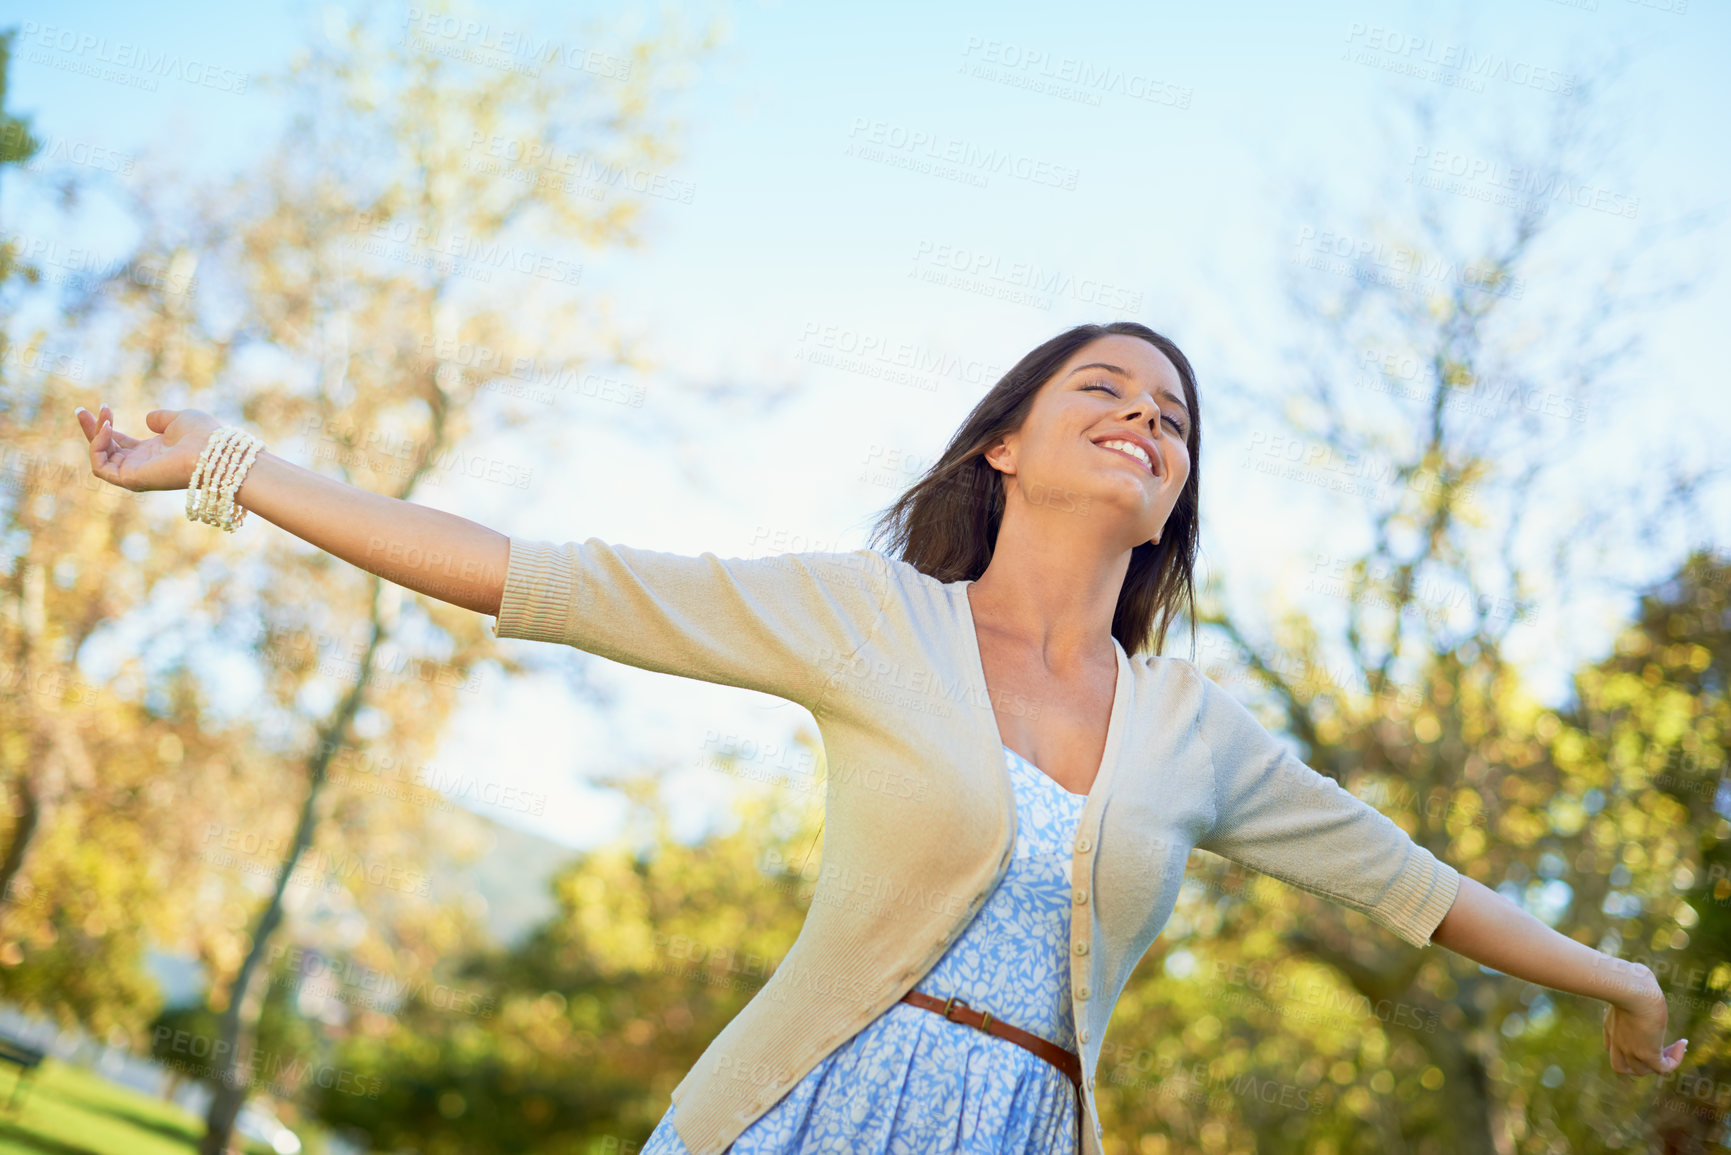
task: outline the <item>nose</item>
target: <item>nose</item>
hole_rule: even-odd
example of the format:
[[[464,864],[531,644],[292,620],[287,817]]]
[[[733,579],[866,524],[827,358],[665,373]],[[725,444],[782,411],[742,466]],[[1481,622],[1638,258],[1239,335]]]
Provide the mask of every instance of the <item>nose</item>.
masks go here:
[[[1157,426],[1159,418],[1158,406],[1150,394],[1143,392],[1131,399],[1129,409],[1123,416],[1127,422],[1138,424],[1146,420],[1151,429]]]

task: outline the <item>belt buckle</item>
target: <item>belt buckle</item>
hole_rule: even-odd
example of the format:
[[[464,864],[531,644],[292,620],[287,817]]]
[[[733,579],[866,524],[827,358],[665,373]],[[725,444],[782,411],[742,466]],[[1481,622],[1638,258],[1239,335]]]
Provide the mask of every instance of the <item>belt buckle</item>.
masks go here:
[[[975,1009],[957,996],[951,996],[946,999],[943,1011],[944,1018],[951,1021],[958,1021],[951,1018],[951,1010],[953,1005],[959,1005],[968,1009]],[[976,1028],[988,1034],[992,1015],[990,1011],[980,1011],[983,1017],[981,1022]]]

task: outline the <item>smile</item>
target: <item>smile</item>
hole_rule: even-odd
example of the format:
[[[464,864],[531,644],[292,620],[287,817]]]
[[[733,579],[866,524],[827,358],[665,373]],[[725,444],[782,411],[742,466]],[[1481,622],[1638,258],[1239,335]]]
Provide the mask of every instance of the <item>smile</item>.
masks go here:
[[[1132,459],[1151,473],[1155,472],[1151,458],[1143,447],[1122,439],[1108,439],[1095,443],[1100,447]]]

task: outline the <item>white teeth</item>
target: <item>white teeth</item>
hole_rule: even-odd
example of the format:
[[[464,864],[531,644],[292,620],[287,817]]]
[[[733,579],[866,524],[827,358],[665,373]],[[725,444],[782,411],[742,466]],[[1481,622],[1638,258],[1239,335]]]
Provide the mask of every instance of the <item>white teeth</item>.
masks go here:
[[[1134,443],[1120,440],[1108,440],[1098,443],[1103,447],[1120,449],[1135,456],[1152,470],[1152,462],[1144,449]]]

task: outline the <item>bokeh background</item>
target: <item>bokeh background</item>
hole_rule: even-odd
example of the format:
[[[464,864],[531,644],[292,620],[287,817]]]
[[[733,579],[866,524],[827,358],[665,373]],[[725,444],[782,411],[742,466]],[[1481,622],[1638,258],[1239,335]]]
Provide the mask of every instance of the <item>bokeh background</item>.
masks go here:
[[[632,1152],[695,1057],[770,974],[798,930],[819,860],[824,754],[809,713],[777,698],[635,671],[570,649],[492,637],[486,618],[385,584],[256,518],[231,537],[185,519],[179,494],[126,494],[94,479],[72,409],[106,402],[134,435],[149,408],[197,407],[246,425],[303,466],[522,536],[746,556],[863,546],[877,514],[930,464],[974,402],[1027,350],[1073,323],[1135,318],[1176,339],[1198,369],[1204,419],[1202,608],[1169,645],[1255,707],[1270,729],[1441,857],[1578,940],[1656,971],[1689,1059],[1664,1079],[1610,1073],[1596,1004],[1401,943],[1357,915],[1198,851],[1176,913],[1118,1004],[1098,1079],[1109,1152],[1699,1152],[1729,1143],[1731,557],[1723,458],[1731,411],[1724,353],[1729,15],[1699,0],[1031,5],[716,5],[9,3],[0,24],[0,1035],[0,1152]]]

